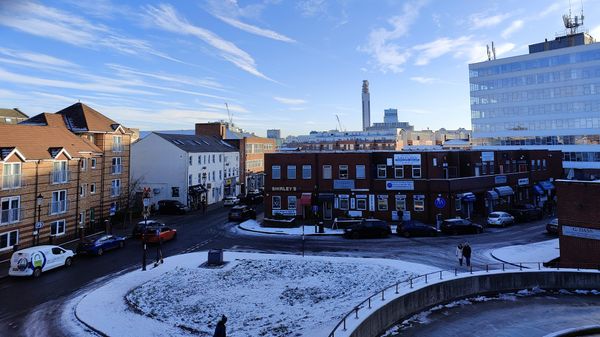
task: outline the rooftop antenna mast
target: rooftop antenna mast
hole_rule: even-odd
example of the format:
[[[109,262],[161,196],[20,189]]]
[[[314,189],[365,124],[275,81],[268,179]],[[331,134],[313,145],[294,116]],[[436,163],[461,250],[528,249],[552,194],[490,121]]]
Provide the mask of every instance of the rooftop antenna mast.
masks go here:
[[[230,127],[231,126],[233,126],[232,117],[232,116],[229,109],[228,104],[226,101],[225,104],[228,114]]]
[[[344,131],[342,125],[338,114],[336,114],[336,118],[339,126],[339,131],[341,131],[339,132]]]
[[[491,54],[489,45],[486,45],[487,55],[488,61],[491,61],[492,57],[491,59]]]
[[[584,24],[583,4],[583,0],[581,3],[581,15],[579,16],[574,16],[573,18],[571,11],[571,1],[569,1],[569,14],[564,14],[563,17],[563,22],[566,29],[569,35],[572,35],[577,33],[578,28]]]
[[[492,56],[495,61],[496,59],[496,52],[493,40],[491,43]]]

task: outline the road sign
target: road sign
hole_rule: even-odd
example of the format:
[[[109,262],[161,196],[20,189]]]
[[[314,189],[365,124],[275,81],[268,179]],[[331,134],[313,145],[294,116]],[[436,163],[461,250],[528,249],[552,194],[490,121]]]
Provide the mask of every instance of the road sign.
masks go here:
[[[437,208],[441,209],[445,207],[446,205],[446,200],[443,198],[441,197],[439,197],[435,199],[434,203]]]
[[[43,226],[43,222],[39,221],[35,223],[35,229],[41,229]]]
[[[150,199],[148,198],[143,198],[143,205],[144,207],[148,207],[150,204]]]

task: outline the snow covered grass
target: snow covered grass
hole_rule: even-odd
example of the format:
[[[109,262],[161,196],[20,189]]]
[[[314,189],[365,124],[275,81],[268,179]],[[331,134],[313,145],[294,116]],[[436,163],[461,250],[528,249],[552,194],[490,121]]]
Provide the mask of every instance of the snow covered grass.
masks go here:
[[[531,262],[547,262],[560,256],[558,239],[554,239],[552,240],[544,241],[530,244],[509,246],[489,251],[496,258],[510,263]]]
[[[249,220],[239,224],[239,227],[246,230],[251,231],[267,234],[274,234],[297,235],[302,235],[303,231],[302,226],[295,227],[291,228],[267,227],[260,224],[254,220]],[[311,225],[304,225],[304,235],[341,235],[344,233],[343,229],[338,229],[324,228],[325,233],[315,233],[315,226]],[[396,225],[390,225],[392,233],[396,233]]]
[[[84,321],[109,335],[146,336],[212,336],[216,322],[223,313],[230,318],[227,323],[228,336],[262,336],[269,337],[326,335],[342,316],[365,298],[384,287],[413,275],[429,272],[434,270],[427,266],[394,260],[307,256],[237,253],[225,252],[225,260],[229,261],[223,268],[199,268],[200,263],[206,258],[205,252],[176,256],[165,260],[165,264],[146,272],[136,271],[117,278],[85,296],[78,305],[77,312]]]

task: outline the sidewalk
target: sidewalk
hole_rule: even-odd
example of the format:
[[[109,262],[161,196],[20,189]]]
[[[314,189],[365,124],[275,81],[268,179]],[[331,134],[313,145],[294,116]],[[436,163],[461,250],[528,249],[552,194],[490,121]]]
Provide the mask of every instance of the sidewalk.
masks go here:
[[[509,246],[495,249],[489,251],[489,254],[492,258],[501,262],[516,265],[527,262],[548,262],[560,256],[558,239],[553,239],[551,240],[543,241],[530,244],[518,245]]]

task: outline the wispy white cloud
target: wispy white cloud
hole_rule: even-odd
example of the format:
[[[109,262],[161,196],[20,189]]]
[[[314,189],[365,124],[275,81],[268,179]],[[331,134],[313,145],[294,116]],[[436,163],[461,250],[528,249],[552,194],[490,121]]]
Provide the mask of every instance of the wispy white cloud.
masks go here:
[[[308,102],[307,101],[303,99],[293,98],[289,98],[281,97],[275,96],[277,97],[273,97],[273,99],[283,104],[290,105],[300,105],[305,104]]]
[[[560,2],[556,2],[550,5],[545,9],[538,14],[538,17],[542,18],[557,11],[563,7],[560,5],[564,3],[564,1],[562,0]]]
[[[215,17],[232,26],[252,34],[280,41],[291,43],[296,42],[295,40],[288,37],[272,30],[262,28],[245,23],[238,20],[234,18],[227,17],[220,15],[215,15]]]
[[[599,37],[600,39],[600,25],[598,25],[590,30],[590,35],[598,39]]]
[[[462,36],[455,39],[447,38],[445,37],[437,39],[431,42],[414,46],[413,49],[419,53],[416,57],[415,65],[427,65],[432,60],[440,57],[448,53],[461,51],[459,50],[465,46],[471,43],[472,37],[470,36]]]
[[[245,108],[243,106],[232,104],[227,104],[226,108],[225,103],[220,104],[212,103],[199,103],[202,105],[208,108],[209,108],[227,113],[227,108],[232,112],[243,113],[248,113],[249,111]]]
[[[297,2],[296,6],[302,15],[309,17],[321,15],[326,13],[328,4],[325,0],[302,0]]]
[[[169,74],[159,73],[152,73],[145,71],[138,70],[133,68],[117,64],[107,64],[108,67],[116,71],[120,74],[125,75],[137,75],[145,77],[162,81],[172,82],[178,84],[189,86],[195,86],[207,88],[215,90],[223,90],[223,85],[216,81],[212,79],[200,79],[192,78],[184,76]]]
[[[0,54],[23,60],[52,66],[63,67],[78,67],[77,65],[69,61],[46,54],[36,53],[28,51],[22,51],[4,48],[0,48]]]
[[[507,39],[513,34],[518,31],[522,29],[524,24],[524,21],[519,19],[512,22],[507,28],[503,30],[501,34],[502,38]]]
[[[512,16],[512,13],[503,13],[491,15],[487,12],[481,13],[476,13],[469,16],[469,28],[475,30],[483,28],[487,28],[496,26]]]
[[[158,27],[169,32],[186,35],[190,35],[198,38],[219,51],[222,57],[239,68],[251,74],[264,79],[272,80],[258,70],[255,60],[246,52],[238,47],[233,43],[224,39],[212,32],[208,30],[192,24],[185,19],[179,16],[175,9],[169,5],[164,4],[157,6],[147,6],[145,12],[149,25]]]

